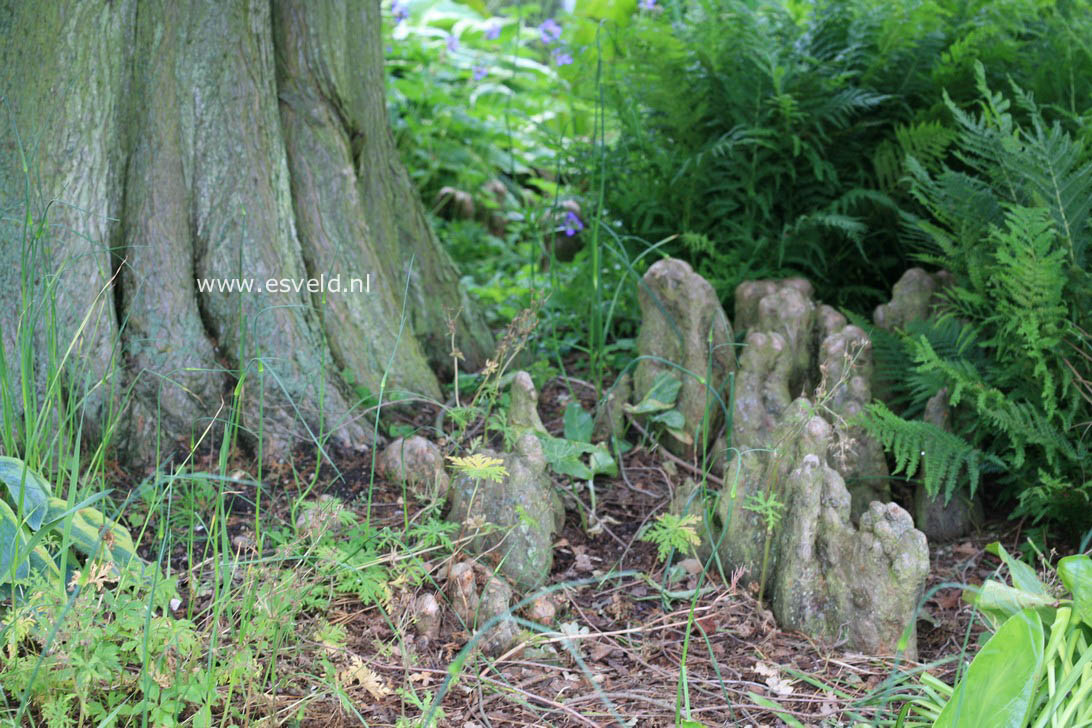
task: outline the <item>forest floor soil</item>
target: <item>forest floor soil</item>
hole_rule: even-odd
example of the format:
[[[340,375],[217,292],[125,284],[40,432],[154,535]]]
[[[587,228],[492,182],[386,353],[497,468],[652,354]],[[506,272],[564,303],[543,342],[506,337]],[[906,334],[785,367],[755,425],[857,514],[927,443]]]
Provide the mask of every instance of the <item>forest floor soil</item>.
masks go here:
[[[347,628],[347,647],[390,691],[371,685],[344,686],[347,699],[370,726],[418,725],[422,710],[393,689],[408,686],[425,699],[443,690],[438,725],[483,728],[506,726],[680,726],[680,706],[688,705],[690,719],[705,726],[845,725],[855,716],[867,720],[888,717],[900,700],[881,707],[878,694],[900,672],[925,669],[951,684],[964,646],[969,660],[982,629],[959,585],[976,585],[995,574],[998,562],[984,547],[997,539],[1011,550],[1020,537],[1017,526],[1008,522],[989,523],[977,533],[950,544],[930,545],[931,567],[924,606],[918,618],[918,662],[862,655],[778,628],[770,612],[732,574],[686,574],[671,584],[652,544],[638,539],[643,525],[665,510],[684,474],[654,451],[638,447],[624,455],[624,477],[596,479],[596,518],[601,527],[588,534],[590,499],[587,490],[570,498],[564,530],[556,537],[553,569],[547,584],[558,615],[551,630],[530,638],[496,660],[472,655],[454,680],[449,668],[471,636],[446,606],[441,582],[395,592],[386,610],[348,597],[336,599],[325,613],[312,616]],[[370,483],[372,524],[400,529],[406,512],[401,486],[372,475],[372,456],[366,453],[322,465],[312,495],[332,494],[359,514],[365,510]],[[293,655],[302,677],[282,693],[266,695],[267,707],[247,705],[250,715],[290,716],[306,705],[302,724],[335,728],[361,724],[337,699],[316,699],[304,676],[326,649],[316,643],[314,655]],[[262,476],[274,498],[263,503],[263,513],[287,519],[294,492],[277,488],[277,478],[308,482],[314,473],[314,455],[300,453],[290,465]],[[423,590],[432,590],[445,613],[439,639],[421,640],[412,634],[411,602]],[[539,409],[548,431],[560,435],[564,404],[581,390],[555,381],[543,388]],[[229,505],[231,533],[245,537],[254,519],[246,498]],[[413,411],[407,422],[428,431],[438,410],[425,405]],[[445,558],[428,563],[433,575],[441,571]],[[679,672],[686,665],[685,696]]]

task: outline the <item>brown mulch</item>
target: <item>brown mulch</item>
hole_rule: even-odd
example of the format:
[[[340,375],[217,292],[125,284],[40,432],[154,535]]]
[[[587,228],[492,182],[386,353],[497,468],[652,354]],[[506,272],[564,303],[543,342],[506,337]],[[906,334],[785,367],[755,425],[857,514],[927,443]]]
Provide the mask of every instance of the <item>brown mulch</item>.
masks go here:
[[[997,560],[984,552],[984,545],[999,538],[1008,546],[1016,533],[1004,524],[956,543],[931,549],[932,565],[924,613],[918,623],[919,663],[869,657],[778,629],[769,611],[760,607],[753,593],[737,583],[740,574],[684,574],[671,584],[651,545],[636,539],[644,522],[665,510],[683,473],[640,446],[624,457],[624,477],[596,480],[596,517],[601,527],[591,536],[582,525],[591,511],[588,492],[573,493],[565,527],[555,545],[554,570],[547,586],[558,613],[554,624],[495,661],[472,655],[453,679],[449,669],[470,637],[447,609],[439,639],[429,642],[413,635],[411,600],[422,588],[397,594],[386,611],[349,599],[337,600],[324,617],[348,629],[350,650],[390,689],[402,687],[426,701],[442,692],[440,725],[485,728],[501,726],[675,726],[681,711],[705,726],[780,726],[788,715],[805,725],[840,725],[880,717],[864,698],[882,688],[896,672],[960,655],[965,643],[972,652],[981,627],[972,624],[972,612],[955,584],[977,584],[993,573]],[[372,484],[370,503],[374,525],[401,528],[405,507],[400,489],[372,474],[370,453],[322,464],[315,494],[329,493],[360,510]],[[288,718],[303,710],[303,724],[331,728],[360,725],[360,720],[335,699],[290,692],[266,696],[269,714]],[[405,716],[416,726],[423,713],[403,693],[375,691],[361,685],[345,688],[353,708],[372,726],[392,726]],[[284,512],[294,493],[276,491],[276,482],[306,482],[314,473],[314,455],[300,453],[289,466],[263,473],[273,499],[262,504],[263,512]],[[590,410],[593,395],[578,383],[568,387],[556,380],[543,389],[539,407],[548,430],[559,434],[563,408],[573,394]],[[438,410],[424,405],[404,413],[403,419],[428,436]],[[231,521],[242,534],[251,522],[249,494],[235,502]],[[932,666],[932,673],[950,682],[956,662]],[[562,634],[561,624],[580,633]],[[434,575],[444,564],[431,563]],[[443,605],[442,589],[433,590]],[[685,663],[685,684],[679,674]]]

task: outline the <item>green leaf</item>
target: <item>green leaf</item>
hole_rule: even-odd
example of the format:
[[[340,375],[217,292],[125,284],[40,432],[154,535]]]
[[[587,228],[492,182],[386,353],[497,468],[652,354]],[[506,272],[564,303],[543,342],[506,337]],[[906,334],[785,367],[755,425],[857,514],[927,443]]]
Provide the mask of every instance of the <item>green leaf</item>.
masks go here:
[[[657,376],[648,392],[637,405],[624,405],[624,409],[631,414],[649,414],[674,408],[681,385],[681,381],[668,372],[663,372]]]
[[[1092,627],[1092,558],[1084,554],[1065,557],[1059,561],[1057,571],[1062,582],[1073,596],[1075,613],[1088,625]]]
[[[1009,618],[978,653],[934,724],[934,728],[977,728],[984,726],[1003,728],[1021,728],[1026,725],[1034,702],[1037,684],[1041,678],[1044,652],[1044,633],[1039,614],[1032,609],[1025,609]]]
[[[1026,608],[1038,609],[1052,607],[1056,601],[1052,596],[1034,594],[1014,588],[994,580],[987,580],[981,587],[966,590],[964,594],[973,594],[973,602],[978,609],[991,618],[995,626],[999,625]]]
[[[692,436],[686,431],[674,428],[668,428],[669,433],[678,440],[688,446],[692,446],[694,441]]]
[[[592,416],[584,410],[578,402],[574,401],[569,403],[565,410],[563,419],[564,423],[564,433],[565,439],[582,442],[591,442],[594,425]]]
[[[679,430],[685,427],[685,417],[678,409],[671,409],[652,416],[649,421],[662,424],[669,429],[675,430]]]
[[[15,569],[14,579],[25,578],[28,574],[26,539],[26,535],[15,514],[5,501],[0,500],[0,585],[10,582],[12,578],[12,566],[18,554],[19,562]]]
[[[792,728],[804,728],[803,724],[789,713],[780,705],[777,702],[753,692],[748,692],[748,695],[755,703],[775,712],[779,718]]]
[[[594,474],[602,474],[610,476],[614,476],[618,474],[618,467],[616,462],[613,457],[604,445],[600,444],[590,453],[589,460],[589,465]]]
[[[58,565],[43,546],[39,545],[33,548],[28,555],[31,569],[36,572],[43,573],[52,581],[56,582],[61,579],[61,575]]]
[[[594,478],[594,473],[581,461],[580,456],[589,451],[592,446],[561,438],[557,438],[541,433],[537,433],[542,444],[545,459],[555,472],[583,480],[590,480]]]
[[[136,548],[128,531],[125,527],[107,518],[96,508],[84,507],[70,514],[71,520],[70,534],[73,546],[80,552],[89,557],[99,556],[122,567],[135,560],[139,564],[142,560],[136,555]],[[60,514],[68,510],[68,503],[56,498],[50,498],[50,514]],[[64,531],[64,520],[57,520],[54,527],[59,531]]]
[[[1049,596],[1049,591],[1039,579],[1032,567],[1021,561],[1012,557],[999,542],[993,542],[986,547],[986,551],[998,556],[1009,568],[1013,586],[1017,588],[1032,594]]]
[[[0,478],[7,487],[13,509],[18,512],[22,490],[22,512],[29,527],[35,531],[40,528],[48,508],[48,500],[51,495],[51,488],[47,481],[25,465],[23,461],[15,458],[3,456],[0,459]]]

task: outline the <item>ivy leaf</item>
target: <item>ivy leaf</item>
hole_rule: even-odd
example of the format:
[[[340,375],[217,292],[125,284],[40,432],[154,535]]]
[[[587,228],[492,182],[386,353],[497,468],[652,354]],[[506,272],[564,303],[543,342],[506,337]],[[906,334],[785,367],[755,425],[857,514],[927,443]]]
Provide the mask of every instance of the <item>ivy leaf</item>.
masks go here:
[[[676,402],[681,385],[680,380],[667,372],[663,372],[657,376],[648,392],[637,405],[624,405],[625,411],[636,415],[649,414],[672,409]]]
[[[566,439],[553,437],[542,433],[537,433],[542,444],[545,459],[554,471],[562,475],[566,475],[583,480],[590,480],[594,478],[594,472],[585,464],[581,460],[581,456],[590,450],[592,446]]]
[[[564,412],[564,433],[565,439],[582,442],[591,442],[594,425],[592,416],[584,410],[578,402],[574,401],[569,403]]]

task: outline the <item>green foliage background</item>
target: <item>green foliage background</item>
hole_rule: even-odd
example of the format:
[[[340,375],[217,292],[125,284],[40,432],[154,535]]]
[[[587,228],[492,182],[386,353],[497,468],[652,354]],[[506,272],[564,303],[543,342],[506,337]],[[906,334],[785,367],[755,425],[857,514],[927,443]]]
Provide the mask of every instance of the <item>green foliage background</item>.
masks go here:
[[[1092,123],[1092,4],[1085,0],[840,0],[836,1],[660,0],[637,3],[578,3],[571,14],[532,4],[509,6],[416,1],[392,59],[392,114],[401,146],[428,202],[447,184],[466,191],[482,208],[497,209],[479,190],[486,181],[499,178],[512,194],[499,210],[510,224],[499,235],[482,220],[437,216],[436,226],[465,270],[471,289],[500,322],[512,317],[532,290],[548,290],[546,355],[560,359],[572,349],[588,352],[593,364],[625,362],[636,326],[635,279],[663,254],[684,258],[711,282],[728,305],[742,280],[804,274],[816,285],[818,297],[864,321],[910,265],[944,268],[956,279],[933,318],[894,333],[874,332],[878,371],[907,372],[870,411],[868,422],[906,476],[924,471],[929,492],[986,491],[991,501],[1036,523],[1087,529],[1092,500],[1085,434],[1092,419],[1087,258],[1090,130]],[[562,200],[579,201],[587,228],[572,264],[546,266],[560,232],[554,212]],[[924,401],[947,386],[955,431],[947,434],[919,420]],[[550,16],[559,21],[572,65],[559,65],[535,27]],[[463,41],[457,54],[443,49],[448,32]],[[503,29],[495,41],[484,35],[498,21]]]

